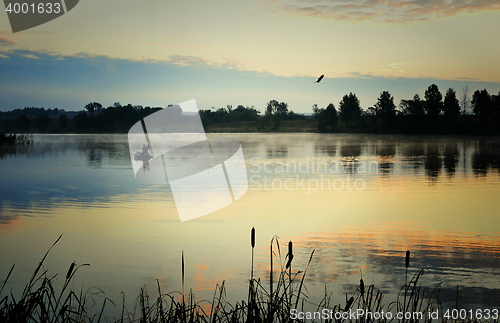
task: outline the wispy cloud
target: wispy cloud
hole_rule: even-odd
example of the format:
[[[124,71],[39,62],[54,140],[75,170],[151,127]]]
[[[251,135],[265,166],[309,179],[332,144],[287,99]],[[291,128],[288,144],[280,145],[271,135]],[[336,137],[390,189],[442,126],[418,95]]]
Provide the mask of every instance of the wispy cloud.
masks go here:
[[[230,69],[246,70],[247,65],[244,62],[233,59],[227,58],[221,60],[217,59],[204,58],[196,56],[173,55],[169,57],[168,63],[180,66],[205,67],[216,67]]]
[[[220,59],[206,58],[196,56],[178,55],[173,55],[163,60],[142,58],[140,59],[123,59],[123,61],[150,63],[162,63],[167,65],[182,66],[180,67],[211,68],[217,68],[250,71],[251,67],[249,63],[229,58]],[[41,50],[33,50],[8,49],[4,50],[0,50],[0,57],[2,58],[17,57],[21,57],[29,59],[37,59],[42,55],[46,61],[50,59],[52,61],[69,59],[74,58],[79,58],[84,59],[88,62],[94,62],[100,66],[109,69],[116,63],[114,58],[104,55],[99,55],[82,52],[71,55],[63,55],[53,52]]]
[[[402,0],[366,0],[364,1],[352,0],[277,0],[272,2],[268,1],[263,3],[270,8],[269,11],[273,13],[289,14],[299,16],[351,21],[380,21],[390,23],[403,23],[419,21],[425,21],[435,17],[446,17],[455,15],[466,12],[470,13],[484,11],[491,11],[500,10],[500,0]]]
[[[17,45],[17,42],[14,41],[8,38],[7,37],[0,34],[0,47],[5,46],[10,46]]]

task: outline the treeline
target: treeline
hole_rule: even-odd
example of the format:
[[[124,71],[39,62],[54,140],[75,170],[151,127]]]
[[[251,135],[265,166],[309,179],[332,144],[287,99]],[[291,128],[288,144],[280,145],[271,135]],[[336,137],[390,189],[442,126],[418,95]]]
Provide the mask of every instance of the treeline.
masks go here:
[[[352,93],[345,95],[339,103],[338,111],[331,102],[326,108],[319,108],[315,104],[313,108],[314,116],[317,121],[318,131],[326,133],[343,132],[388,133],[419,134],[478,134],[487,135],[500,134],[499,124],[500,120],[500,95],[490,95],[486,89],[475,91],[470,99],[468,95],[468,89],[464,88],[460,101],[454,89],[450,88],[446,91],[444,97],[436,85],[432,84],[426,91],[423,99],[417,94],[411,99],[401,101],[397,107],[394,101],[394,97],[387,91],[382,92],[374,105],[365,111],[361,109],[359,99]]]
[[[225,108],[206,110],[201,110],[200,113],[201,119],[206,129],[210,129],[212,125],[236,122],[253,122],[257,129],[263,131],[279,129],[282,120],[297,120],[305,118],[303,115],[297,114],[288,109],[288,104],[284,102],[279,102],[275,100],[272,100],[267,103],[264,116],[262,116],[260,110],[256,110],[254,106],[249,107],[245,107],[239,104],[235,110],[230,104]]]
[[[0,113],[0,119],[15,118],[22,115],[29,116],[38,116],[42,115],[53,116],[58,116],[61,114],[65,114],[65,110],[63,109],[56,109],[58,108],[52,109],[47,109],[47,110],[42,107],[26,107],[23,109],[15,109],[11,111],[1,112]]]
[[[352,93],[345,95],[340,102],[337,109],[333,103],[324,108],[313,105],[314,120],[289,110],[288,103],[270,99],[263,114],[253,106],[247,107],[239,105],[235,108],[228,104],[226,108],[200,110],[200,115],[206,131],[236,131],[240,132],[253,131],[293,131],[298,132],[315,130],[324,133],[338,133],[347,132],[370,133],[431,134],[469,134],[500,135],[500,93],[492,96],[486,89],[475,91],[471,98],[466,87],[458,99],[454,89],[449,88],[443,96],[438,87],[434,83],[426,89],[423,99],[417,94],[411,99],[402,99],[397,106],[393,96],[387,91],[382,92],[374,105],[365,110],[361,108],[359,99]],[[6,132],[49,132],[53,133],[70,132],[80,133],[91,132],[104,132],[125,133],[138,121],[163,108],[159,107],[146,107],[130,104],[123,106],[118,103],[106,108],[97,102],[90,102],[72,118],[67,117],[64,110],[36,108],[18,109],[0,114],[1,127]],[[180,111],[178,106],[169,105],[166,109],[176,109]],[[232,125],[231,129],[219,125]]]
[[[38,115],[29,113],[30,117],[23,113],[19,114],[16,118],[12,119],[12,114],[8,120],[6,117],[2,118],[2,126],[6,131],[15,132],[46,132],[51,133],[74,132],[94,132],[127,133],[130,127],[142,118],[163,108],[160,107],[152,107],[133,106],[130,104],[123,106],[118,104],[105,108],[98,102],[90,102],[85,106],[83,110],[75,114],[73,118],[69,118],[66,114],[64,110],[58,110],[59,116],[47,113]],[[25,110],[15,110],[10,112],[31,112],[34,110]],[[36,108],[38,112],[42,112],[43,108]],[[48,109],[43,111],[57,111]]]
[[[81,132],[91,131],[126,133],[135,123],[153,113],[162,109],[161,107],[144,107],[140,105],[134,106],[130,104],[123,106],[116,104],[107,108],[103,108],[101,104],[97,102],[90,102],[85,106],[85,110],[79,112],[72,120],[72,125],[76,131]]]
[[[59,116],[53,113],[49,116],[46,112],[53,112],[57,110],[47,110],[40,108],[31,108],[19,109],[5,113],[8,117],[1,117],[2,127],[11,132],[47,132],[55,133],[70,132],[83,133],[87,132],[126,133],[135,123],[153,113],[164,108],[161,107],[146,107],[130,104],[123,106],[118,103],[106,108],[97,102],[89,102],[82,111],[71,113],[75,116],[69,119],[64,110],[58,110]],[[234,109],[230,104],[225,108],[200,110],[200,116],[206,130],[210,130],[213,125],[246,123],[250,125],[245,129],[252,129],[261,131],[278,130],[282,120],[294,120],[301,119],[305,117],[289,110],[286,103],[272,100],[267,103],[266,114],[262,116],[260,111],[252,107],[246,107],[240,104]],[[182,112],[178,106],[170,105],[165,109],[171,109],[176,115]]]

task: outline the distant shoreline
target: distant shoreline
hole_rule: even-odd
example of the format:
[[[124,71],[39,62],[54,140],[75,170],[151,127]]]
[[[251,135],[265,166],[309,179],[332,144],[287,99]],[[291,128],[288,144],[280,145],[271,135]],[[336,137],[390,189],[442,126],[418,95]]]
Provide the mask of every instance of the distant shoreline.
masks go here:
[[[392,135],[470,136],[491,137],[500,136],[499,129],[491,129],[491,127],[482,127],[479,119],[475,116],[460,116],[459,120],[462,126],[457,128],[418,129],[418,131],[414,131],[400,127],[393,129],[376,129],[369,127],[352,127],[342,123],[333,132],[321,132],[318,127],[319,123],[317,118],[311,117],[303,117],[299,119],[291,120],[281,120],[279,127],[273,129],[265,124],[263,118],[256,121],[236,121],[220,123],[203,122],[205,133],[308,133],[353,134]],[[109,127],[103,126],[98,124],[83,128],[78,128],[75,124],[73,119],[68,119],[66,125],[62,127],[58,118],[51,118],[45,127],[41,128],[34,122],[28,125],[23,126],[11,118],[0,119],[0,132],[7,134],[113,134],[127,134],[131,126],[128,122]],[[367,123],[371,122],[374,117],[368,116],[363,116],[362,119]]]

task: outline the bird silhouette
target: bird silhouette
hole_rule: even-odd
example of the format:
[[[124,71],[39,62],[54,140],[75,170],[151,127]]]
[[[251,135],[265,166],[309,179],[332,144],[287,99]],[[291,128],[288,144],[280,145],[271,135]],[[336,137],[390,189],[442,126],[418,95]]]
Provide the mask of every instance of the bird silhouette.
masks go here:
[[[316,81],[312,83],[318,83],[323,79],[324,75],[320,75],[322,76],[318,77]]]

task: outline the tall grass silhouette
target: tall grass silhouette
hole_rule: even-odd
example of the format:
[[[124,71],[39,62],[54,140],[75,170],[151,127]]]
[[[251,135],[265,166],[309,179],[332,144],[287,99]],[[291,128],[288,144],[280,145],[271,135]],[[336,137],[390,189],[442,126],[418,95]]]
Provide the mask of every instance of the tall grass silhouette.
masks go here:
[[[331,304],[331,295],[326,292],[322,299],[315,303],[309,299],[305,292],[306,275],[314,257],[315,249],[311,252],[306,267],[301,271],[292,271],[292,262],[294,258],[292,240],[288,244],[288,250],[282,262],[282,258],[279,237],[275,236],[270,241],[270,259],[269,286],[259,278],[254,277],[254,250],[256,246],[255,230],[253,227],[250,235],[252,258],[248,299],[233,304],[227,301],[224,281],[216,287],[212,299],[197,301],[191,289],[186,296],[184,292],[185,270],[185,262],[184,251],[181,255],[181,268],[182,292],[163,292],[157,279],[157,295],[150,297],[145,286],[141,289],[132,311],[126,308],[124,294],[119,318],[105,316],[105,308],[110,305],[117,306],[99,289],[93,288],[77,293],[70,287],[77,271],[88,264],[77,265],[75,261],[71,263],[60,291],[56,292],[54,282],[56,275],[50,276],[43,266],[44,261],[54,245],[58,243],[62,236],[55,241],[42,258],[24,289],[20,298],[16,299],[11,292],[3,294],[8,280],[14,269],[13,265],[5,280],[0,283],[0,322],[161,322],[200,323],[261,323],[318,322],[339,323],[356,322],[363,323],[380,322],[384,323],[395,322],[401,323],[432,322],[428,314],[422,317],[378,318],[368,314],[354,319],[348,313],[361,311],[365,313],[398,312],[417,312],[428,313],[439,309],[442,313],[442,305],[439,299],[439,286],[433,290],[422,287],[419,280],[426,270],[421,268],[408,280],[410,252],[407,251],[405,261],[405,284],[398,293],[396,300],[384,305],[383,294],[372,285],[366,286],[362,277],[350,298],[346,293],[345,304]],[[304,314],[307,309],[314,316],[310,319],[291,316],[292,311],[299,311]],[[332,316],[327,319],[316,315],[326,308]],[[460,321],[466,323],[479,322],[478,320],[466,319]],[[453,321],[440,317],[438,322],[445,323]],[[95,302],[96,295],[103,298],[102,303]],[[482,322],[498,322],[498,320],[482,320]]]
[[[6,134],[2,131],[0,131],[0,146],[5,145],[10,145],[8,146],[17,145],[32,145],[33,143],[33,135],[23,134]]]

